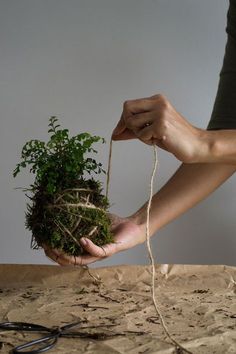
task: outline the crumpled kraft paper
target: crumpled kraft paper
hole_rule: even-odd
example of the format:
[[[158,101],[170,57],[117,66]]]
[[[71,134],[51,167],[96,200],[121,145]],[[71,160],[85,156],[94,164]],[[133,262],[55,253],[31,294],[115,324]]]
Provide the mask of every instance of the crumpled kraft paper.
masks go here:
[[[150,290],[151,279],[150,266],[137,266],[127,265],[89,269],[94,276],[99,276],[101,280],[100,284],[96,283],[87,270],[79,267],[65,267],[41,265],[27,265],[1,264],[0,269],[0,321],[23,321],[44,325],[48,327],[59,326],[81,320],[81,324],[73,330],[87,335],[87,338],[59,338],[57,345],[48,352],[54,354],[83,353],[90,354],[94,353],[103,354],[142,354],[167,354],[176,353],[175,349],[164,333],[152,302]],[[159,306],[172,337],[195,354],[236,354],[236,267],[216,265],[163,265],[156,265],[156,296]],[[0,353],[8,353],[14,346],[22,344],[32,339],[40,337],[40,334],[0,331]]]

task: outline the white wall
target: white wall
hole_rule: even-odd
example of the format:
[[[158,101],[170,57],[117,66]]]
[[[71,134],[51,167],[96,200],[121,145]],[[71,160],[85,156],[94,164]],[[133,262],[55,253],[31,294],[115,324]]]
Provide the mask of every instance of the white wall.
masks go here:
[[[210,116],[216,92],[219,72],[222,63],[226,38],[225,29],[228,2],[220,0],[118,0],[0,0],[0,108],[1,112],[0,149],[1,172],[0,177],[0,263],[50,263],[42,251],[30,250],[30,233],[24,228],[24,215],[26,199],[22,191],[13,189],[18,186],[28,186],[32,179],[26,171],[14,181],[12,171],[19,159],[20,151],[24,143],[33,138],[46,139],[49,115],[58,115],[62,124],[74,134],[85,131],[104,136],[108,141],[112,130],[120,116],[123,100],[142,97],[162,92],[186,118],[196,126],[206,127]],[[156,262],[169,263],[207,263],[236,264],[235,176],[208,199],[160,231],[152,240]],[[151,149],[140,142],[117,142],[114,147],[111,191],[112,211],[124,216],[136,210],[147,198],[152,159]],[[148,263],[147,248],[143,245],[96,264],[96,266],[126,263]],[[179,165],[178,161],[165,152],[159,151],[160,166],[155,186],[156,191],[170,177]],[[99,158],[106,164],[108,156],[108,145],[99,149]]]

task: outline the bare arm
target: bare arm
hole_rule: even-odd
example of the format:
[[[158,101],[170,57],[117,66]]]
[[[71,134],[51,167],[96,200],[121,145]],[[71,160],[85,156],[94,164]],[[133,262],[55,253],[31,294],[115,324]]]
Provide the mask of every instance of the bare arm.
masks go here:
[[[125,101],[121,118],[113,132],[113,140],[139,139],[143,142],[149,145],[155,144],[171,153],[181,161],[185,163],[211,163],[236,164],[236,129],[206,130],[198,128],[189,123],[181,114],[177,112],[165,96],[159,94],[147,98]]]
[[[162,227],[195,205],[211,193],[234,173],[236,169],[236,165],[216,164],[209,163],[207,164],[182,164],[176,172],[166,184],[157,192],[153,198],[150,216],[150,234],[152,235]],[[113,217],[113,230],[115,238],[115,243],[111,243],[101,247],[96,246],[92,241],[86,238],[86,243],[81,243],[83,247],[88,253],[76,258],[76,264],[87,264],[104,259],[104,257],[108,257],[116,253],[133,247],[146,241],[146,204],[144,204],[136,213],[127,218]],[[46,255],[60,264],[65,265],[74,264],[75,258],[66,255],[57,250],[53,250],[45,248]]]
[[[233,174],[236,168],[236,130],[207,131],[194,127],[179,114],[163,95],[156,95],[145,99],[140,99],[126,102],[124,108],[121,119],[113,133],[113,139],[118,140],[138,138],[147,144],[155,144],[175,155],[183,164],[166,184],[153,198],[150,216],[150,234],[152,235],[162,227],[192,207],[206,197]],[[130,248],[145,241],[146,215],[146,204],[128,218],[122,218],[116,217],[113,221],[114,242],[101,247],[96,245],[88,238],[83,238],[79,241],[87,254],[77,257],[76,264],[88,264],[104,258],[113,254]],[[46,249],[46,254],[61,265],[74,263],[74,257],[64,256],[60,252]]]
[[[152,200],[152,205],[150,215],[150,232],[153,234],[162,227],[192,207],[205,198],[210,194],[233,174],[236,169],[236,165],[218,164],[206,163],[208,164],[185,164],[183,163],[173,176],[170,179],[154,196]],[[142,227],[145,225],[146,221],[146,204],[129,218]]]
[[[205,139],[207,147],[206,151],[207,151],[206,155],[202,157],[202,162],[220,163],[231,164],[236,164],[236,131],[235,129],[229,130],[230,129],[225,130],[217,130],[207,131],[209,130],[204,131]]]

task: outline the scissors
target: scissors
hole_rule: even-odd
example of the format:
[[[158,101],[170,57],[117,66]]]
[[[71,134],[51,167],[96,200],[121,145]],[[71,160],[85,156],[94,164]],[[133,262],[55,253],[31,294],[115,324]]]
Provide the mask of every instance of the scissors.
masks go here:
[[[38,339],[33,340],[24,344],[17,346],[11,350],[11,354],[36,354],[45,352],[49,350],[55,346],[59,337],[83,337],[82,333],[71,332],[67,332],[67,330],[78,325],[86,321],[80,321],[69,324],[59,327],[49,328],[41,325],[23,322],[8,322],[0,323],[0,330],[13,331],[22,331],[35,332],[46,333],[46,335]],[[31,348],[31,350],[23,351],[27,348]],[[37,346],[38,346],[38,349],[32,349]]]

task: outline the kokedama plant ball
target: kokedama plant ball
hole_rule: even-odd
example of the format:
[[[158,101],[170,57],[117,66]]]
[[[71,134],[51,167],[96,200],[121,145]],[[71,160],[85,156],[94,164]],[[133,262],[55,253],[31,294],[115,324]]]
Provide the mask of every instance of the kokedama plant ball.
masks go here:
[[[104,143],[104,139],[97,136],[92,136],[88,133],[82,133],[70,138],[67,129],[60,130],[57,117],[50,117],[49,124],[50,139],[47,143],[37,140],[31,140],[24,145],[21,156],[22,160],[16,167],[13,173],[14,177],[19,173],[21,168],[31,165],[30,172],[35,173],[35,181],[29,188],[23,190],[31,193],[31,195],[26,194],[31,202],[27,204],[26,221],[26,226],[32,233],[31,248],[39,248],[43,243],[52,248],[60,249],[69,255],[77,256],[83,253],[83,249],[78,242],[81,237],[88,237],[96,244],[101,246],[114,241],[111,229],[111,222],[107,212],[109,205],[107,198],[102,193],[102,185],[100,181],[94,179],[93,174],[105,173],[101,163],[97,163],[95,159],[86,156],[90,153],[97,153],[92,144],[100,141]]]

